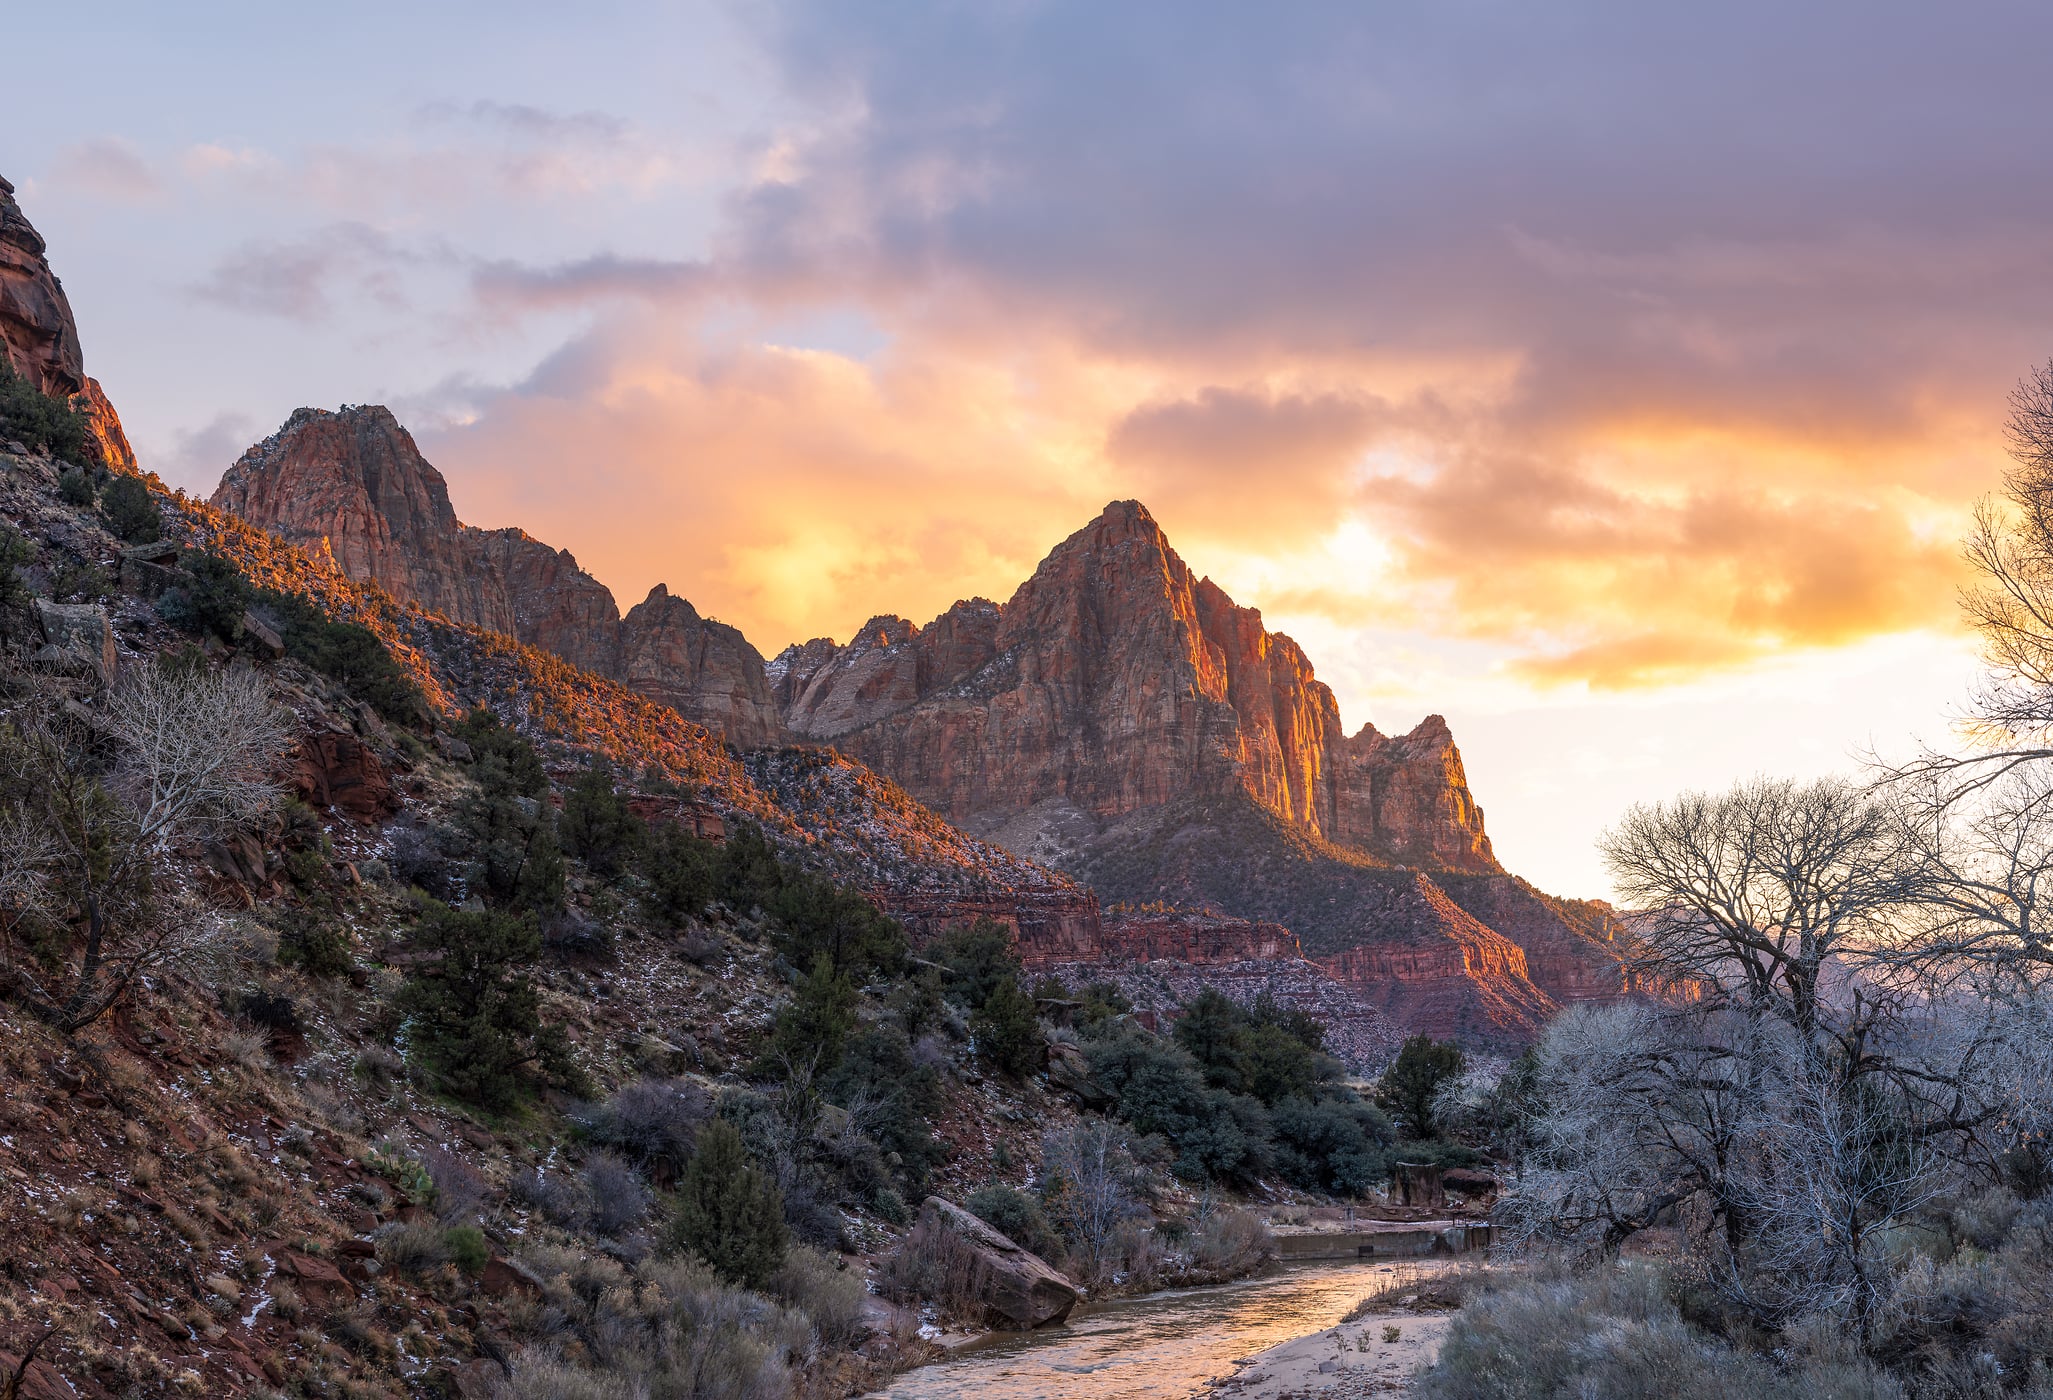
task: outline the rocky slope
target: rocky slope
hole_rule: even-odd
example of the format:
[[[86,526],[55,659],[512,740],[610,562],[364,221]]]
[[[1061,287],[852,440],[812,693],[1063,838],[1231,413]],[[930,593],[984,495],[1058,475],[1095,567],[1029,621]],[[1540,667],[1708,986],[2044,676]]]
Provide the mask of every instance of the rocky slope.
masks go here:
[[[356,405],[334,412],[303,407],[226,471],[212,498],[213,505],[315,552],[325,551],[349,579],[376,584],[397,598],[459,623],[516,638],[599,675],[617,679],[745,748],[776,741],[782,732],[761,657],[736,629],[705,618],[660,586],[623,618],[609,589],[581,569],[570,552],[555,549],[516,529],[483,530],[458,521],[442,475],[422,457],[412,437],[385,407]]]
[[[117,415],[98,383],[85,374],[82,348],[70,304],[46,257],[46,244],[15,202],[13,184],[0,177],[0,352],[10,368],[47,395],[69,399],[82,409],[106,467],[134,473],[136,462]]]

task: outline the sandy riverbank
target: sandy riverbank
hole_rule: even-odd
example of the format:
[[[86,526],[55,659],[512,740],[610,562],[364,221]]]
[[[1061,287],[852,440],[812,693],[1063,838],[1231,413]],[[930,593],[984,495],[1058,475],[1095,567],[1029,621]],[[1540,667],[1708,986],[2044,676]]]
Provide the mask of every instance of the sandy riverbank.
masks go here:
[[[1435,1361],[1454,1314],[1429,1288],[1426,1296],[1407,1294],[1327,1329],[1285,1342],[1236,1364],[1235,1374],[1217,1379],[1197,1394],[1223,1400],[1350,1400],[1411,1394],[1415,1378]]]

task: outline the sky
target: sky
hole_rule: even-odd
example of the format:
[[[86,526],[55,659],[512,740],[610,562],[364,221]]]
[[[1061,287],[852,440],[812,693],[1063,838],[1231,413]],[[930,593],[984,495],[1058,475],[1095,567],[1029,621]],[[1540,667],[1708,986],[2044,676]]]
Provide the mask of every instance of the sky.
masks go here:
[[[87,355],[150,469],[196,493],[300,404],[388,403],[413,430],[469,524],[516,525],[571,551],[628,606],[661,581],[771,653],[886,612],[924,622],[961,596],[1007,597],[1048,549],[1114,499],[1143,499],[1189,563],[1304,645],[1350,724],[1400,732],[1434,711],[1448,716],[1505,864],[1557,893],[1605,894],[1594,838],[1630,803],[1765,772],[1808,775],[1940,739],[1975,670],[1957,615],[1960,537],[1974,501],[2000,482],[2004,395],[2053,345],[2053,184],[2042,177],[2053,12],[2042,5],[1497,3],[1043,3],[1039,0],[297,7],[201,4],[46,7],[9,18],[10,91],[0,157],[72,298]]]

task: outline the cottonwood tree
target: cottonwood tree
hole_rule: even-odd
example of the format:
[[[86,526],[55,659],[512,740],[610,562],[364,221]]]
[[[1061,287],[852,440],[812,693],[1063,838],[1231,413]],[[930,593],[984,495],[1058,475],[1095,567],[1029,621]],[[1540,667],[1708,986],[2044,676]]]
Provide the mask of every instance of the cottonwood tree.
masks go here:
[[[241,828],[259,820],[280,795],[269,774],[291,735],[290,718],[271,702],[268,682],[249,669],[210,670],[145,666],[127,671],[98,714],[34,680],[15,678],[12,712],[0,732],[0,966],[10,988],[35,1014],[70,1033],[103,1015],[141,976],[191,951],[203,922],[167,900],[159,882],[163,859],[184,842]]]

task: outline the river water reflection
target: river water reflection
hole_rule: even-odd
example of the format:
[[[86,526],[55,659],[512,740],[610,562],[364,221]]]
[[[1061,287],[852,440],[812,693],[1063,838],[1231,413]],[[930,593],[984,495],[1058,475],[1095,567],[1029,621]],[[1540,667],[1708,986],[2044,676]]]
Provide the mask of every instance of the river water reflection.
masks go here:
[[[940,1362],[902,1375],[876,1395],[897,1400],[1179,1400],[1213,1377],[1231,1373],[1233,1361],[1338,1323],[1360,1298],[1387,1285],[1400,1272],[1418,1274],[1421,1263],[1407,1262],[1306,1264],[1230,1285],[1180,1290],[1077,1308],[1067,1325],[1024,1334],[999,1334]]]

